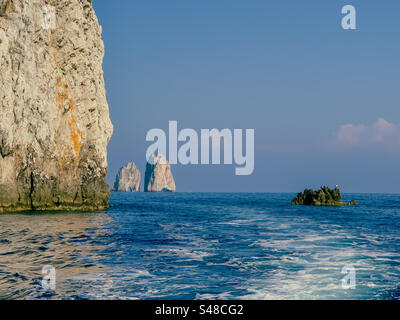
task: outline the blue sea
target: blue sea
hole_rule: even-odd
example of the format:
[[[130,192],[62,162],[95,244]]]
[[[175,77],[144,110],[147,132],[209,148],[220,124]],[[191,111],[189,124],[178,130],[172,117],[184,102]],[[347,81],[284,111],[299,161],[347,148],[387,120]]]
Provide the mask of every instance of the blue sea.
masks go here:
[[[400,299],[400,195],[370,194],[345,194],[344,200],[356,200],[361,205],[342,207],[313,207],[291,206],[290,201],[296,194],[230,193],[161,193],[157,194],[139,193],[113,193],[110,201],[111,207],[107,211],[92,213],[66,213],[14,214],[0,215],[0,298],[5,299]],[[55,290],[44,290],[42,268],[46,265],[54,266],[56,285]],[[343,287],[342,268],[353,268],[354,282],[352,288]]]

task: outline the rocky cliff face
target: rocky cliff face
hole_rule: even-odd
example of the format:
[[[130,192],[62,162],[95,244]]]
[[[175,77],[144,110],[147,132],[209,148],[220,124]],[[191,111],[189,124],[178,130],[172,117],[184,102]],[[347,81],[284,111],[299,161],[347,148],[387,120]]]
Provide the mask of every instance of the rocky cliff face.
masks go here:
[[[146,166],[144,192],[176,192],[176,187],[175,182],[172,174],[171,167],[166,158],[162,155],[153,155],[149,160]]]
[[[113,191],[124,192],[140,192],[141,175],[135,164],[131,161],[128,165],[120,169],[118,173],[113,187]]]
[[[0,0],[0,212],[31,210],[83,210],[101,209],[108,205],[109,189],[105,181],[107,170],[107,159],[106,148],[113,131],[106,99],[102,68],[104,49],[99,25],[91,3],[87,0]]]

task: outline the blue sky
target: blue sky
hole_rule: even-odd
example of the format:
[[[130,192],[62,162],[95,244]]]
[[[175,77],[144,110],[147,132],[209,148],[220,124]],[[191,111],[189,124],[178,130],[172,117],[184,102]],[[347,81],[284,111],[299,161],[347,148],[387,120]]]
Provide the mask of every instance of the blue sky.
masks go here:
[[[400,83],[399,79],[400,61],[400,1],[349,0],[345,1],[219,0],[188,1],[184,0],[109,1],[95,0],[94,7],[102,26],[105,45],[104,73],[111,116],[115,129],[109,148],[109,172],[108,183],[112,183],[119,167],[133,160],[144,174],[146,149],[150,145],[145,139],[147,131],[153,128],[168,130],[168,120],[177,120],[180,129],[191,128],[199,131],[203,128],[255,128],[255,170],[252,176],[237,177],[233,166],[172,166],[179,191],[209,191],[296,192],[308,187],[339,184],[345,192],[400,192],[399,174],[400,146],[400,135],[397,130],[400,125]],[[357,12],[357,30],[342,30],[341,25],[341,8],[348,4],[355,5]]]

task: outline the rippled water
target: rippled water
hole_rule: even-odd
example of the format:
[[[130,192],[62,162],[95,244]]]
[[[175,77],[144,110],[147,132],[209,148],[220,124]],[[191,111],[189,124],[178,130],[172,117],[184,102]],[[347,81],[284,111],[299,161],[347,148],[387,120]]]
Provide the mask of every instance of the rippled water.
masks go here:
[[[219,193],[131,194],[113,193],[111,200],[112,207],[108,211],[97,213],[72,213],[16,215],[0,215],[0,298],[7,299],[309,299],[400,299],[400,195],[346,195],[345,200],[356,199],[361,205],[357,207],[326,208],[292,207],[289,203],[294,194],[225,194]],[[56,291],[47,291],[42,288],[42,268],[51,264],[56,270]],[[342,267],[352,264],[356,271],[356,289],[342,289]]]

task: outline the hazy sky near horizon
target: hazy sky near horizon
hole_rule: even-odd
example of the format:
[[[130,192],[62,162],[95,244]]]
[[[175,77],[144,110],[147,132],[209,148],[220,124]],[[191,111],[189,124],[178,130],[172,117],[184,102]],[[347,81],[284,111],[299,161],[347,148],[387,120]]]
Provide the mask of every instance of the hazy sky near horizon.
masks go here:
[[[95,0],[94,7],[102,26],[106,52],[104,63],[104,74],[114,133],[109,145],[109,172],[108,183],[112,183],[120,166],[134,160],[144,176],[146,148],[151,144],[144,139],[149,129],[158,128],[168,131],[168,121],[177,119],[179,129],[190,128],[196,129],[229,128],[255,129],[255,172],[250,176],[235,176],[235,166],[190,166],[176,165],[172,168],[179,191],[203,191],[296,192],[308,187],[339,184],[344,192],[400,192],[400,80],[400,1],[349,0],[345,1],[219,0],[188,1],[184,0],[109,1]],[[341,26],[341,8],[349,4],[355,6],[357,11],[357,30],[343,30]]]

